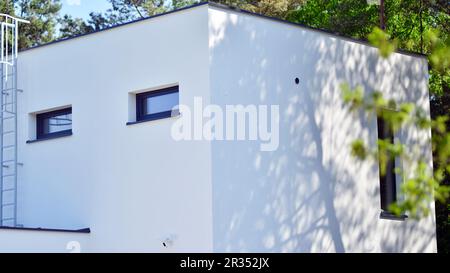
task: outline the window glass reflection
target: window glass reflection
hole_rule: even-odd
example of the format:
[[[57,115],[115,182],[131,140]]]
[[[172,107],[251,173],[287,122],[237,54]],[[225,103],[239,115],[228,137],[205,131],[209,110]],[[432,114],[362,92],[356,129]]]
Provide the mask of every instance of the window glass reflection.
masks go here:
[[[176,106],[178,105],[178,92],[174,93],[172,93],[146,98],[144,102],[143,109],[144,115],[149,115],[163,112],[170,111]]]
[[[72,126],[72,113],[67,113],[69,114],[65,114],[52,117],[43,120],[44,134],[46,134],[58,132],[62,131],[71,130]]]

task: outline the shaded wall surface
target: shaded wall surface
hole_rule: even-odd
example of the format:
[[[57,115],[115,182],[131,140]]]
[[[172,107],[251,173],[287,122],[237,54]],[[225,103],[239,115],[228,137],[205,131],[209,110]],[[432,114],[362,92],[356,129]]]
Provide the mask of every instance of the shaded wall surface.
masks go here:
[[[409,220],[402,222],[379,219],[380,207],[378,168],[376,162],[360,162],[350,156],[350,143],[359,137],[374,146],[377,137],[376,120],[367,118],[362,114],[349,114],[341,99],[340,84],[345,82],[354,87],[361,84],[368,93],[378,89],[388,97],[403,102],[412,102],[429,111],[426,59],[395,53],[387,60],[380,59],[376,48],[295,26],[218,8],[209,8],[209,29],[211,102],[224,106],[230,104],[280,105],[280,141],[278,149],[272,152],[261,152],[258,141],[214,141],[212,147],[214,251],[320,252],[436,252],[436,247],[434,214],[420,221]],[[418,142],[420,149],[415,154],[431,164],[430,132],[418,132],[415,128],[404,128],[397,137],[411,147]],[[405,169],[412,168],[405,162],[397,162],[397,166]],[[298,77],[300,81],[298,85],[293,80]]]

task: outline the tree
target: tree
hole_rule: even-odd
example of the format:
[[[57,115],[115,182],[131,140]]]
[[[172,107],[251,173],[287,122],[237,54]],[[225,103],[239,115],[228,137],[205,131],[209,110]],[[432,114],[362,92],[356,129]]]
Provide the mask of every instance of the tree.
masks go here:
[[[22,18],[30,21],[30,24],[20,24],[20,31],[19,48],[21,49],[53,41],[55,37],[57,20],[57,16],[61,8],[60,0],[4,0],[0,2],[1,12]]]
[[[59,19],[61,26],[59,39],[86,33],[103,29],[119,24],[130,22],[130,21],[143,18],[174,9],[182,8],[182,7],[200,2],[200,0],[173,0],[169,2],[162,0],[108,0],[111,4],[111,8],[104,13],[92,12],[89,15],[90,17],[86,22],[79,18],[74,18],[66,15]]]
[[[180,8],[189,5],[200,2],[199,0],[174,0],[170,1],[160,0],[107,0],[111,3],[112,7],[107,13],[107,17],[115,16],[121,19],[121,21],[137,19],[138,18],[144,18],[150,16],[168,11],[172,9]]]
[[[361,39],[367,38],[367,36],[378,23],[378,10],[376,6],[367,4],[366,0],[349,0],[345,1],[337,0],[317,0],[313,1],[308,1],[297,9],[290,12],[287,17],[288,20],[314,27],[328,30],[339,34]]]
[[[58,23],[60,24],[60,28],[59,30],[60,34],[59,38],[67,38],[75,35],[79,35],[91,32],[92,31],[92,27],[87,24],[86,23],[83,19],[79,18],[73,18],[72,16],[68,15],[64,15],[63,17],[58,19]]]
[[[161,0],[107,0],[111,3],[112,7],[104,16],[111,19],[114,15],[121,22],[129,21],[134,19],[146,17],[171,10],[202,2],[204,0],[173,0],[169,1]],[[285,18],[291,10],[297,9],[300,5],[304,4],[307,0],[216,0],[214,2],[248,10],[254,12],[270,16],[281,18]]]
[[[115,16],[111,14],[105,15],[101,13],[96,12],[92,12],[89,14],[90,18],[86,21],[80,18],[73,18],[72,16],[66,15],[58,19],[58,23],[60,24],[59,35],[58,39],[62,39],[78,35],[86,34],[91,32],[98,31],[117,24],[122,21],[127,22],[129,19],[120,19]]]
[[[10,15],[14,14],[14,2],[10,0],[2,0],[4,1],[0,1],[0,9],[1,13],[10,14]]]
[[[91,12],[89,21],[82,21],[82,19],[64,16],[57,21],[61,24],[60,38],[63,38],[90,32],[106,28],[115,25],[146,17],[191,5],[202,2],[202,0],[112,0],[108,0],[111,4],[111,8],[103,13]],[[267,15],[281,18],[285,18],[292,9],[296,9],[307,0],[219,0],[215,2],[245,9],[255,12]]]
[[[257,13],[278,18],[285,19],[291,11],[295,10],[308,1],[306,0],[216,0],[212,2],[214,2],[251,11]]]

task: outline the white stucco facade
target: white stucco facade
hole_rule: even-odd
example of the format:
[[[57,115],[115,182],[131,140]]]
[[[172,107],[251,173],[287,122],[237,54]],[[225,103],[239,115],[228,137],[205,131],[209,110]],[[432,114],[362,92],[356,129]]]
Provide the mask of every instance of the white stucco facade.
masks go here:
[[[0,251],[69,252],[68,243],[77,241],[84,252],[412,252],[436,252],[435,213],[422,220],[395,221],[380,219],[379,175],[377,163],[356,161],[350,154],[350,142],[358,137],[374,144],[377,138],[376,121],[349,114],[343,105],[339,85],[345,81],[353,86],[362,85],[367,91],[380,90],[390,97],[415,103],[429,111],[427,80],[427,63],[425,58],[395,53],[387,61],[378,57],[377,48],[305,28],[208,4],[204,4],[187,9],[84,36],[24,51],[19,56],[19,88],[25,91],[19,95],[19,162],[18,223],[24,226],[63,229],[91,228],[89,234],[16,230],[0,230]],[[170,129],[180,116],[126,126],[133,118],[133,94],[179,84],[180,103],[192,107],[195,97],[201,97],[204,104],[230,105],[279,105],[280,113],[279,148],[271,152],[260,151],[258,141],[224,141],[216,140],[174,141]],[[34,115],[41,112],[72,105],[73,136],[26,144],[27,140],[35,138]],[[422,157],[431,164],[430,134],[407,127],[399,137],[407,143],[422,142]],[[167,248],[162,244],[168,237],[173,242]],[[293,82],[297,76],[301,84]]]

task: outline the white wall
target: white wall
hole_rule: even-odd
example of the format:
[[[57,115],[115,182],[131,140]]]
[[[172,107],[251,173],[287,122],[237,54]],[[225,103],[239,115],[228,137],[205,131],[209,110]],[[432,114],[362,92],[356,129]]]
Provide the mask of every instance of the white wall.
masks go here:
[[[0,253],[46,253],[50,252],[55,253],[81,253],[90,249],[89,244],[90,234],[74,233],[39,231],[5,230],[1,229],[0,232]]]
[[[84,251],[212,251],[210,143],[200,141],[192,143],[173,141],[169,132],[176,118],[173,118],[127,126],[129,111],[128,107],[129,93],[150,88],[178,83],[180,87],[180,102],[190,105],[193,96],[202,96],[207,103],[209,99],[207,34],[207,5],[195,8],[55,44],[22,52],[19,58],[19,88],[25,90],[19,100],[19,160],[25,164],[19,171],[19,200],[18,223],[28,227],[38,227],[72,229],[90,227],[89,247]],[[73,114],[73,136],[28,144],[24,144],[30,137],[28,131],[29,113],[72,104]],[[175,240],[172,249],[164,249],[161,242],[171,235]],[[9,237],[1,236],[0,248]]]
[[[212,7],[209,11],[210,83],[212,103],[221,105],[232,104],[280,104],[280,148],[273,152],[261,152],[257,141],[230,142],[216,141],[212,146],[214,251],[323,252],[436,252],[435,215],[419,221],[407,220],[403,222],[379,219],[380,207],[378,168],[375,162],[360,162],[351,157],[349,147],[352,140],[362,138],[374,145],[377,137],[375,119],[367,120],[362,116],[349,115],[342,103],[339,85],[344,81],[353,86],[362,85],[366,91],[381,90],[389,97],[416,103],[429,111],[426,59],[397,54],[393,54],[388,61],[380,59],[375,48],[295,26]],[[423,141],[423,158],[431,164],[430,133],[417,133],[413,127],[402,131],[402,139],[408,143]],[[301,80],[299,86],[294,83],[296,76]]]

